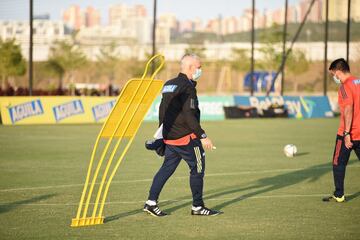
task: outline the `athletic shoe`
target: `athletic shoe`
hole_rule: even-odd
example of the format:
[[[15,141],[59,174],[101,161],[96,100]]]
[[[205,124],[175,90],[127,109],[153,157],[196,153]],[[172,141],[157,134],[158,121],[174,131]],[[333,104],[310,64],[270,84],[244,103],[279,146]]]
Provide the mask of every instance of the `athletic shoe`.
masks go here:
[[[322,200],[325,202],[335,202],[340,203],[345,202],[345,198],[344,194],[342,197],[335,197],[333,194],[332,196],[323,198]]]
[[[151,206],[147,204],[145,204],[144,207],[143,211],[146,212],[155,217],[162,217],[167,215],[167,214],[161,211],[157,205]]]
[[[205,207],[192,207],[191,214],[191,215],[206,216],[215,216],[220,214],[222,212],[215,210],[209,209]]]

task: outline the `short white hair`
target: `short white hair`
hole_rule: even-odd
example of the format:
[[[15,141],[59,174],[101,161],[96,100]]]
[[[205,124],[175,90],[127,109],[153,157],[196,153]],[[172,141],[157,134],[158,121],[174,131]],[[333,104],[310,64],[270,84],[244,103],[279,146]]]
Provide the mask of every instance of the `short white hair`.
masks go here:
[[[186,65],[186,59],[190,58],[194,59],[198,61],[200,61],[200,57],[194,53],[187,53],[181,58],[180,65],[181,65],[181,69],[184,69]]]

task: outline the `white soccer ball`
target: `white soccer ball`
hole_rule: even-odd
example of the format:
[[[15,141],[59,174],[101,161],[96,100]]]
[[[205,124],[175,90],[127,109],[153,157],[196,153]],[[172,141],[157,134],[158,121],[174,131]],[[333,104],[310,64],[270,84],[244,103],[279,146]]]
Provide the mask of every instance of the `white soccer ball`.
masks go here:
[[[297,151],[297,147],[293,144],[287,144],[284,148],[283,150],[285,155],[288,157],[294,157],[296,155]]]

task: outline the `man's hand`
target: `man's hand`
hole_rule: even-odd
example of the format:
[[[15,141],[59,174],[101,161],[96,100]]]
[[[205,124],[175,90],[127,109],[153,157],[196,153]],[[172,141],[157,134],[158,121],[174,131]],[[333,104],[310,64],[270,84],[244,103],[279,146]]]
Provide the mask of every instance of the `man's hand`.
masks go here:
[[[351,130],[352,121],[353,117],[353,105],[346,105],[344,109],[344,115],[345,131],[349,133]],[[344,137],[345,147],[348,149],[352,148],[352,145],[351,138],[350,134],[345,135],[344,133],[345,136]]]
[[[205,149],[211,150],[215,148],[214,147],[212,142],[208,137],[206,138],[200,139],[203,147]]]
[[[347,149],[351,149],[353,145],[352,141],[351,143],[351,139],[350,135],[346,135],[344,138],[345,146]]]

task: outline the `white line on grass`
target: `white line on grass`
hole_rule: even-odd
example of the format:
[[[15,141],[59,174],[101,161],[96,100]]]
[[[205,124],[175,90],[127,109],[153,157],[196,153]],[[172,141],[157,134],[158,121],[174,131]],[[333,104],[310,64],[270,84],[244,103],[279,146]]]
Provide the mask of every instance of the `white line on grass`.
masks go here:
[[[241,171],[237,172],[221,173],[213,173],[205,174],[206,177],[210,177],[231,176],[239,175],[254,174],[272,173],[281,172],[286,172],[299,171],[307,169],[308,168],[294,168],[292,169],[276,169],[255,171]],[[30,187],[14,188],[4,189],[0,189],[0,192],[22,191],[33,190],[49,189],[58,188],[78,187],[84,185],[83,183],[80,183],[76,184],[72,184],[58,185],[46,186]],[[112,185],[113,184],[131,183],[144,182],[150,182],[154,179],[149,179],[127,180],[117,181],[113,181]],[[333,167],[329,167],[325,166],[327,167],[317,167],[309,170],[331,169]],[[172,179],[182,179],[190,177],[188,176],[181,176],[177,177],[173,177]],[[348,170],[350,168],[360,168],[359,164],[354,166],[348,166]],[[98,184],[100,183],[95,183]]]
[[[322,197],[327,195],[329,195],[325,193],[323,194],[292,194],[276,195],[254,196],[250,197],[242,196],[231,198],[211,198],[207,199],[205,195],[204,199],[207,201],[228,201],[235,200],[256,199],[260,199],[281,198],[297,198],[301,197],[305,198],[318,197]],[[30,203],[26,204],[18,203],[20,204],[4,203],[0,203],[0,207],[1,205],[5,205],[12,204],[10,205],[32,206],[76,206],[79,204],[77,203]],[[107,205],[130,204],[140,204],[144,203],[144,199],[140,201],[116,201],[108,202],[104,203]],[[188,198],[190,199],[178,199],[162,200],[162,203],[171,202],[175,203],[180,202],[191,202],[193,198]],[[354,194],[346,194],[350,196]],[[90,203],[91,206],[95,203]]]

